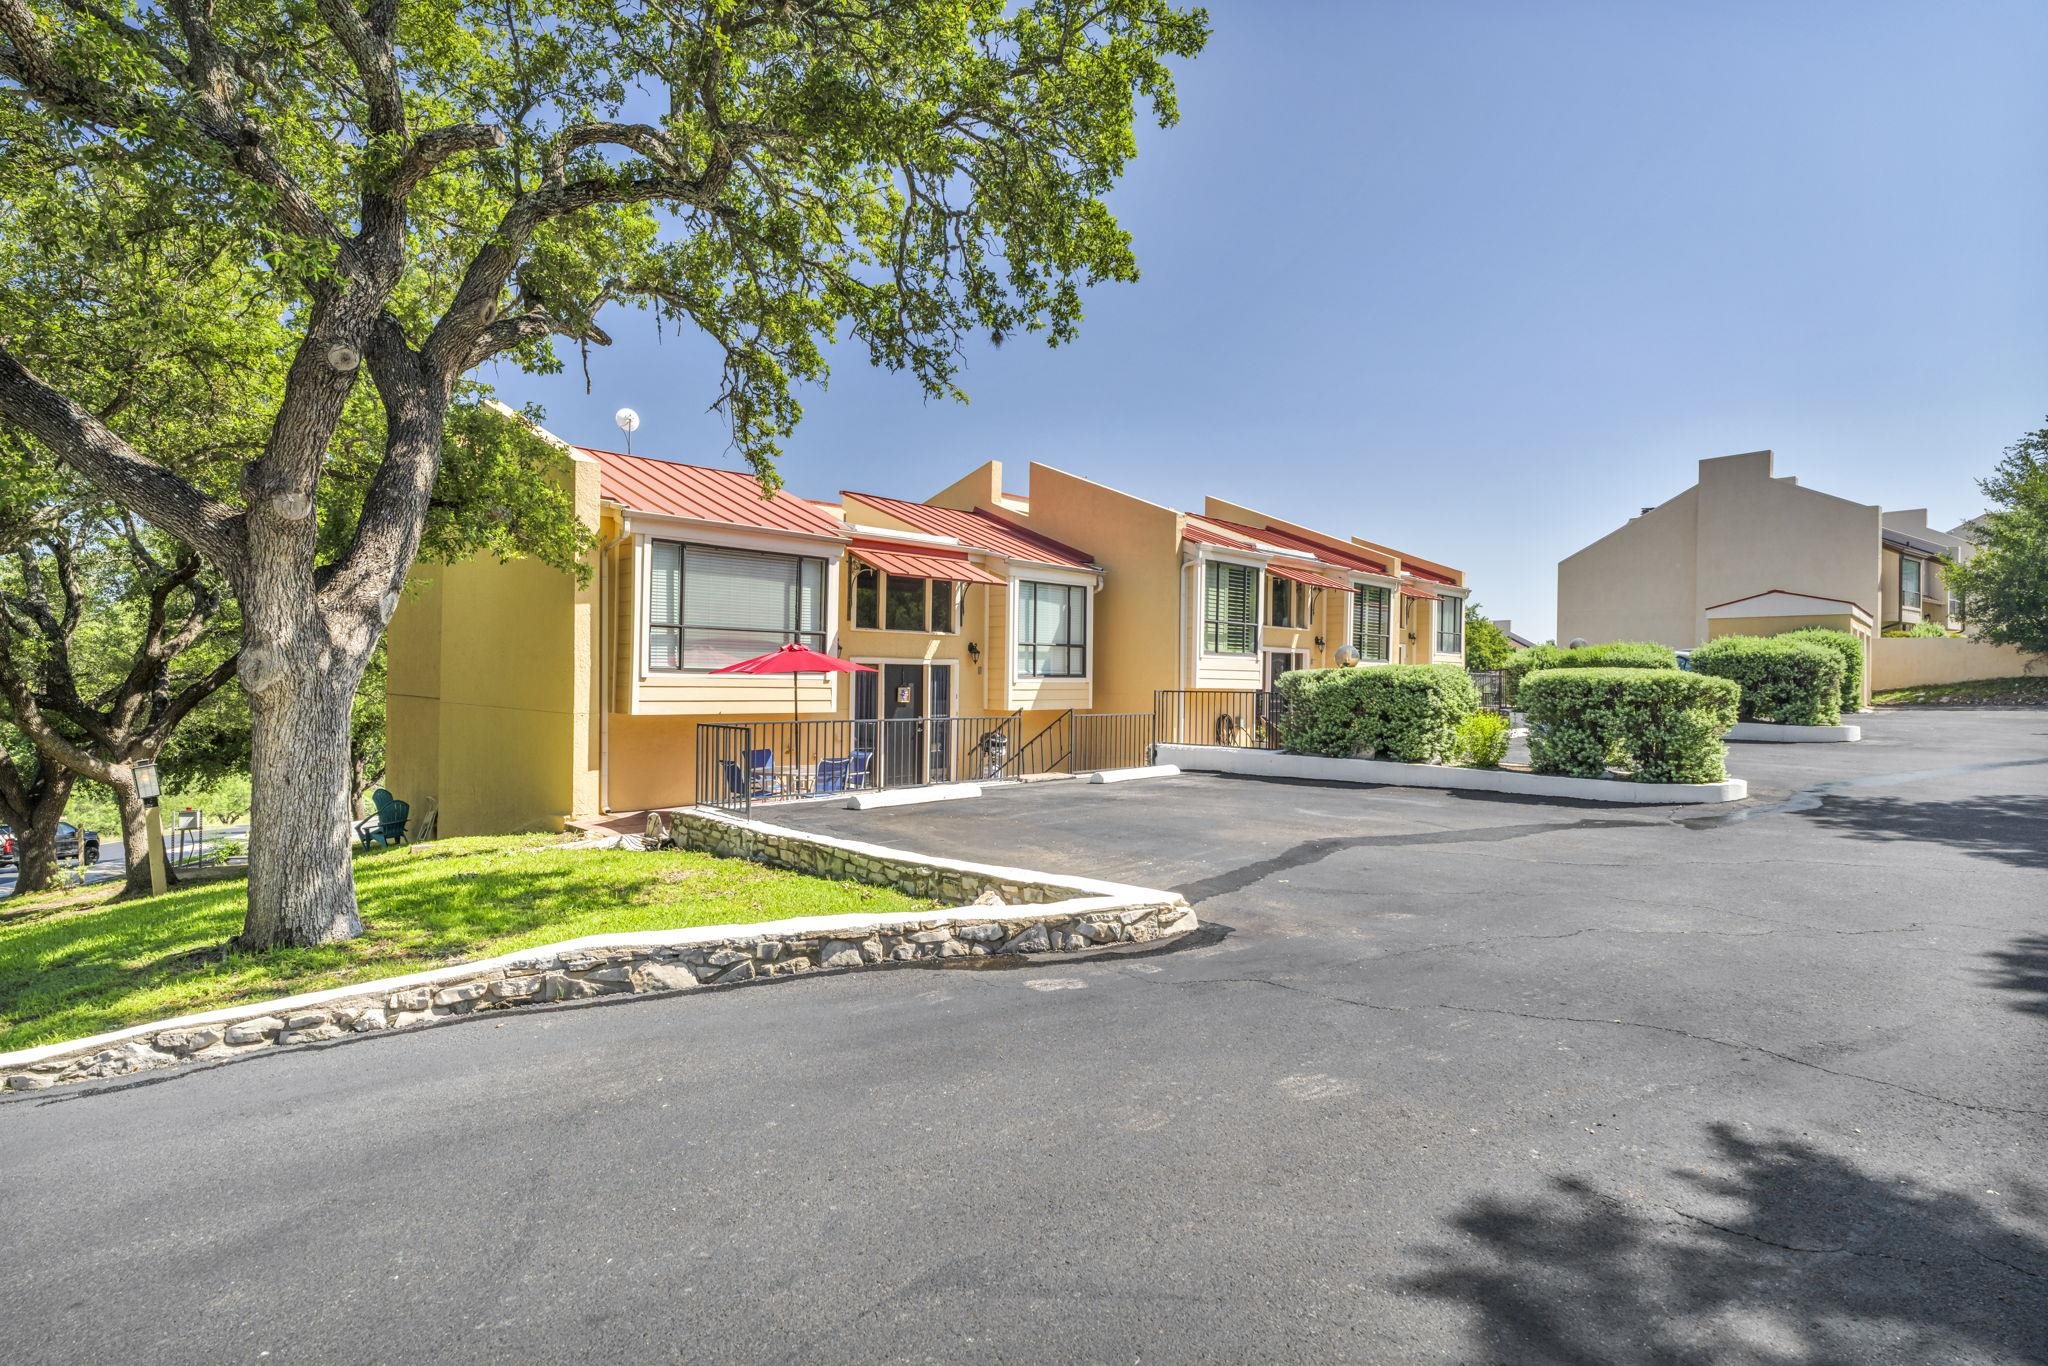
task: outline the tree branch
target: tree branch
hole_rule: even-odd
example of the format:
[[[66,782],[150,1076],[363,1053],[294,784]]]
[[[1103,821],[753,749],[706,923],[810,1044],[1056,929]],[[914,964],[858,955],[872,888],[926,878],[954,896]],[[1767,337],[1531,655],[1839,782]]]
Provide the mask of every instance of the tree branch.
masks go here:
[[[238,568],[243,549],[241,516],[230,507],[206,495],[180,476],[140,455],[98,419],[32,373],[0,341],[0,414],[37,438],[113,500],[133,510],[232,574]]]

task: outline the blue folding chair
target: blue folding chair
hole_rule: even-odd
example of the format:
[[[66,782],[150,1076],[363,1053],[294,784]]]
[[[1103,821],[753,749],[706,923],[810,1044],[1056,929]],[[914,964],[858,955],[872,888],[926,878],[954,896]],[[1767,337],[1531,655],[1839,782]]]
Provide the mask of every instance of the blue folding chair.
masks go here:
[[[822,759],[817,766],[813,790],[817,794],[827,794],[843,792],[847,789],[853,762],[851,758]]]
[[[772,748],[751,749],[748,753],[749,769],[756,773],[774,770],[774,752]]]
[[[765,776],[754,772],[743,772],[739,764],[730,760],[720,760],[730,796],[759,798],[779,795],[780,790],[771,773]]]
[[[847,780],[847,786],[851,788],[865,788],[869,786],[870,774],[874,751],[870,749],[856,749],[851,752],[851,765]]]

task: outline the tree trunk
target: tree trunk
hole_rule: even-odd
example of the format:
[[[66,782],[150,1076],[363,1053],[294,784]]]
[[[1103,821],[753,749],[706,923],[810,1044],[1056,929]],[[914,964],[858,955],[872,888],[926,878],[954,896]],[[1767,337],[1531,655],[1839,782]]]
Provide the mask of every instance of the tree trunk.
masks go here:
[[[73,786],[73,775],[60,770],[51,774],[38,788],[34,803],[14,832],[16,842],[15,895],[45,890],[50,886],[57,870],[56,832]]]
[[[248,911],[238,946],[252,950],[330,943],[356,937],[362,929],[352,878],[352,815],[349,733],[354,686],[362,666],[327,662],[335,652],[323,650],[317,660],[295,659],[284,680],[252,696],[252,804],[248,842]]]

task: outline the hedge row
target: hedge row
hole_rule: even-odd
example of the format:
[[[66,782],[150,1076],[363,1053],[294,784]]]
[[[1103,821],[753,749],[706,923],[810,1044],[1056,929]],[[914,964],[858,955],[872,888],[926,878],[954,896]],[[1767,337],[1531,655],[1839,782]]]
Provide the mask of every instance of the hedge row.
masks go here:
[[[1283,674],[1276,684],[1280,700],[1278,723],[1282,747],[1290,752],[1335,757],[1372,757],[1410,762],[1450,762],[1458,753],[1458,725],[1481,705],[1477,689],[1463,667],[1446,663],[1304,670]]]
[[[1851,632],[1824,628],[1806,628],[1778,634],[1775,639],[1806,642],[1832,650],[1841,657],[1845,669],[1841,691],[1841,709],[1846,713],[1861,709],[1864,672],[1864,647],[1860,638]]]
[[[1789,725],[1828,726],[1839,724],[1844,686],[1844,664],[1841,654],[1820,645],[1782,637],[1724,636],[1705,643],[1691,654],[1692,673],[1731,681],[1740,686],[1739,720]]]
[[[1531,765],[1539,773],[1588,778],[1606,777],[1610,768],[1622,768],[1637,781],[1665,783],[1715,783],[1726,779],[1724,733],[1737,721],[1739,689],[1731,680],[1671,670],[1605,667],[1541,669],[1522,681],[1519,703],[1528,716]]]
[[[1670,647],[1651,642],[1628,642],[1624,641],[1583,646],[1573,649],[1539,645],[1516,651],[1502,668],[1508,705],[1515,705],[1520,684],[1529,674],[1539,670],[1559,668],[1604,668],[1677,669],[1676,653]]]

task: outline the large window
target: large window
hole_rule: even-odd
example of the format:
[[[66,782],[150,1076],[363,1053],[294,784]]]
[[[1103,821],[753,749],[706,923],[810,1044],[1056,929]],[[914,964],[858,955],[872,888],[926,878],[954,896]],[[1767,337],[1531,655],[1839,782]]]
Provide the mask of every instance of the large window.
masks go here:
[[[1439,595],[1436,600],[1436,632],[1435,649],[1437,653],[1449,654],[1462,653],[1463,647],[1464,612],[1462,598],[1446,595]]]
[[[1352,617],[1352,642],[1364,662],[1386,662],[1390,660],[1390,590],[1383,586],[1359,585],[1354,590]]]
[[[798,642],[815,649],[824,649],[825,561],[818,559],[720,547],[654,542],[648,616],[648,659],[651,670],[706,671],[768,652],[785,643]]]
[[[1258,632],[1257,589],[1259,570],[1251,566],[1214,562],[1208,564],[1205,585],[1203,650],[1211,654],[1252,654],[1256,651]]]
[[[885,597],[887,630],[921,632],[925,629],[926,587],[927,581],[920,578],[904,578],[892,574],[887,577]]]
[[[1088,674],[1086,657],[1088,593],[1084,586],[1023,581],[1018,586],[1017,674],[1021,677],[1084,677]]]
[[[1921,561],[1910,558],[1902,558],[1900,568],[1901,602],[1904,607],[1918,608],[1921,595]]]

